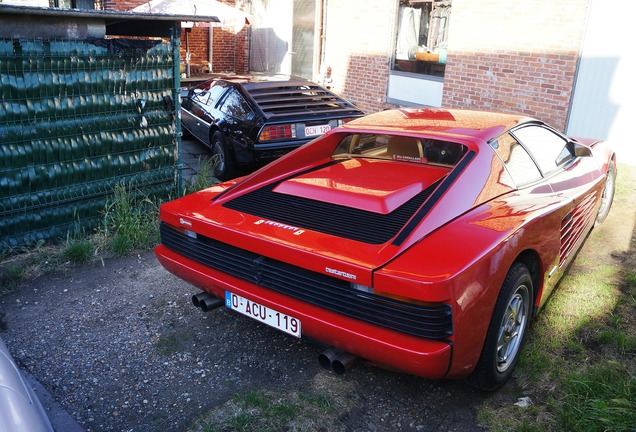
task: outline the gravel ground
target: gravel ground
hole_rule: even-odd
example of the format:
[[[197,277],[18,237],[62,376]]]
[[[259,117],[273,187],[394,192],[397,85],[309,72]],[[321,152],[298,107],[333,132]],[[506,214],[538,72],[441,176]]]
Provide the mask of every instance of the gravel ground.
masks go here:
[[[198,417],[211,409],[219,409],[230,404],[233,395],[255,390],[282,395],[296,393],[326,395],[334,404],[325,419],[315,419],[304,430],[313,430],[317,423],[322,430],[367,431],[481,431],[476,421],[476,409],[488,398],[497,398],[503,403],[514,403],[522,394],[510,384],[495,394],[486,395],[460,382],[448,381],[430,381],[361,364],[340,377],[321,368],[317,360],[320,349],[223,308],[207,313],[193,307],[189,299],[197,290],[164,270],[150,251],[137,256],[119,258],[40,277],[17,291],[0,298],[0,308],[6,328],[1,335],[19,365],[36,378],[62,407],[87,431],[183,431],[191,427]]]

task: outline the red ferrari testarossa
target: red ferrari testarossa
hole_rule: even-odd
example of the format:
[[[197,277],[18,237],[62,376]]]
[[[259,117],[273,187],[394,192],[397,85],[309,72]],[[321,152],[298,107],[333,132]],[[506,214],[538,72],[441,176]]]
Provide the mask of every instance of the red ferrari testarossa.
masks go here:
[[[203,290],[192,302],[206,310],[222,305],[298,337],[306,336],[330,347],[320,357],[321,363],[340,373],[355,359],[433,379],[464,378],[479,388],[491,391],[507,381],[515,367],[530,319],[544,303],[593,226],[606,218],[612,204],[616,174],[615,155],[606,143],[570,138],[542,122],[517,115],[458,110],[426,109],[395,109],[370,115],[335,129],[247,177],[224,183],[167,203],[161,207],[161,243],[155,251],[164,268]]]

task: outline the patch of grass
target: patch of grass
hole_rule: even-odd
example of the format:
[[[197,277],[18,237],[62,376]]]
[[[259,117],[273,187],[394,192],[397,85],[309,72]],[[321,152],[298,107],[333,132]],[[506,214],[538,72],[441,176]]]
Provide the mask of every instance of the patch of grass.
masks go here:
[[[219,182],[214,176],[214,172],[217,161],[212,158],[199,158],[199,170],[196,175],[191,178],[184,188],[184,195],[202,190]]]
[[[273,392],[262,390],[253,390],[245,393],[237,394],[223,406],[214,409],[199,419],[191,428],[189,432],[254,431],[274,432],[286,430],[306,431],[325,430],[340,430],[332,413],[334,407],[327,396],[319,394],[310,394],[291,392]],[[330,418],[335,422],[330,425],[325,423],[325,418]]]
[[[93,255],[94,246],[90,239],[86,238],[76,238],[67,240],[64,250],[64,256],[71,261],[75,263],[85,263],[90,261]]]
[[[25,277],[25,270],[23,266],[17,265],[9,265],[4,268],[0,269],[0,296],[17,289]]]
[[[623,431],[634,431],[636,424],[636,377],[628,367],[613,361],[603,362],[582,371],[576,371],[569,373],[563,381],[564,389],[564,395],[562,399],[555,403],[558,414],[558,420],[561,430],[610,431],[618,432]]]
[[[179,339],[176,334],[169,334],[160,338],[159,338],[155,344],[155,346],[159,354],[166,356],[170,356],[176,353],[180,350],[180,343]]]
[[[149,249],[155,246],[159,241],[158,216],[158,204],[138,191],[134,191],[131,186],[119,185],[115,187],[113,199],[107,203],[104,213],[103,230],[106,237],[111,238],[110,247],[115,254],[124,255],[131,253],[134,249]]]
[[[42,240],[32,241],[19,246],[3,248],[0,252],[0,296],[18,288],[21,283],[50,272],[64,270],[71,264],[84,264],[94,260],[98,261],[113,255],[126,255],[136,250],[148,250],[159,243],[158,214],[159,201],[151,199],[132,187],[121,184],[115,187],[112,199],[107,202],[100,227],[93,234],[88,234],[79,229],[79,224],[68,233],[66,240],[46,242]]]
[[[503,407],[493,408],[485,403],[478,412],[477,417],[477,422],[481,425],[488,425],[489,432],[508,432],[512,431],[521,432],[544,432],[543,425],[537,425],[536,420],[537,416],[540,415],[540,409],[534,405],[527,408],[522,408],[512,405]]]

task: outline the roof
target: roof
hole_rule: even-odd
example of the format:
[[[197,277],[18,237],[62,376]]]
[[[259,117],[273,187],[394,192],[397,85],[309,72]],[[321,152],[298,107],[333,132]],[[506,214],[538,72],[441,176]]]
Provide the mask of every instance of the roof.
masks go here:
[[[34,29],[25,28],[21,31],[36,33],[43,23],[54,21],[86,21],[91,22],[100,21],[104,23],[107,35],[171,37],[172,33],[172,27],[186,21],[207,22],[219,22],[219,18],[212,16],[174,15],[113,11],[48,8],[7,5],[0,4],[0,20],[4,20],[2,27],[6,27],[11,21],[18,21],[22,22],[29,21],[33,24]],[[32,37],[32,34],[21,34],[11,33],[11,37]],[[12,33],[16,29],[20,30],[24,25],[19,26],[12,26]]]
[[[425,133],[442,134],[448,136],[478,138],[486,142],[496,137],[503,132],[521,123],[534,120],[529,117],[513,114],[453,109],[421,108],[406,108],[382,111],[348,123],[345,127],[355,128],[362,127],[385,130],[395,133]]]

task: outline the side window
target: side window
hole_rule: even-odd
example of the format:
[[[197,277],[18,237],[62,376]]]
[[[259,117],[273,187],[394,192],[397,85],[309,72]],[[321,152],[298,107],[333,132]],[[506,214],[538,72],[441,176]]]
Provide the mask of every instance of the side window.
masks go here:
[[[535,125],[531,125],[515,130],[512,132],[518,140],[522,142],[535,159],[541,170],[544,174],[551,172],[570,159],[571,155],[567,146],[567,140],[547,128]]]
[[[542,178],[541,173],[527,151],[519,143],[515,138],[508,134],[505,134],[498,138],[499,139],[490,144],[495,150],[505,165],[516,185],[519,186],[533,182]]]
[[[216,102],[219,98],[225,89],[222,85],[217,84],[207,88],[195,88],[193,91],[193,95],[191,98],[195,101],[207,107],[211,107],[215,105]]]
[[[246,120],[252,112],[247,102],[237,90],[232,89],[223,102],[220,109],[224,112],[240,120]]]

